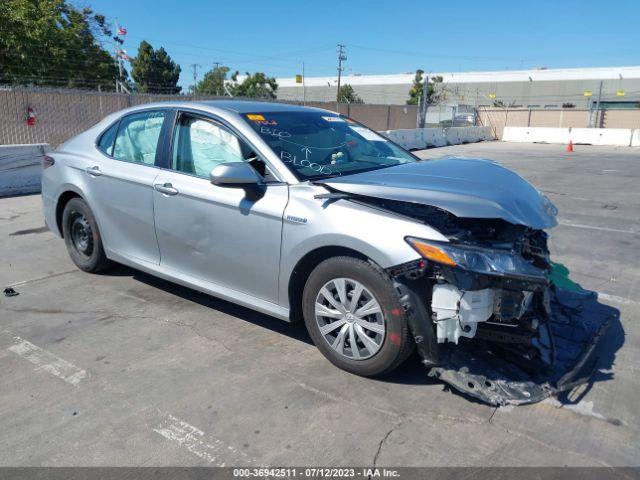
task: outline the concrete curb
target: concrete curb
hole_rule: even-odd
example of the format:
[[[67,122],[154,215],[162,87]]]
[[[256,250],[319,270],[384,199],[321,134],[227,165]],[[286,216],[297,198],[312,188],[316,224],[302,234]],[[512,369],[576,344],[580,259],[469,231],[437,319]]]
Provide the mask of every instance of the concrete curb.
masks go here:
[[[410,129],[390,130],[379,132],[391,140],[405,148],[411,150],[467,143],[473,143],[486,140],[493,140],[493,138],[490,127],[478,126],[471,127],[430,128],[416,129]]]

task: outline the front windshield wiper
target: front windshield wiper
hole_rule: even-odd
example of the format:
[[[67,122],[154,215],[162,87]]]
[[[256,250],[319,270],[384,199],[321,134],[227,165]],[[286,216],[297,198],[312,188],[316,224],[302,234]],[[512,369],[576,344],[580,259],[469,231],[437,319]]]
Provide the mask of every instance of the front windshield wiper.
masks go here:
[[[315,200],[316,199],[344,199],[351,198],[354,196],[352,195],[347,193],[337,192],[330,192],[328,193],[318,194],[314,195]]]

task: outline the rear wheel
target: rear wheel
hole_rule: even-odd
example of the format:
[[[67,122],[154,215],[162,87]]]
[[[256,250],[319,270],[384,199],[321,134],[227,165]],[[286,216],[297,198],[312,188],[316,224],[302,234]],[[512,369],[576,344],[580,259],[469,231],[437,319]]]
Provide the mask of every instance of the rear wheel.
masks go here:
[[[106,268],[109,264],[104,251],[99,230],[93,214],[87,204],[80,198],[73,198],[66,205],[63,212],[62,221],[63,233],[66,246],[72,260],[81,270],[94,273]]]
[[[412,351],[413,345],[410,336],[406,317],[391,281],[380,269],[365,261],[351,257],[336,257],[324,261],[313,270],[308,279],[303,294],[303,310],[306,327],[315,344],[328,360],[340,368],[362,376],[374,376],[390,372],[403,362]]]

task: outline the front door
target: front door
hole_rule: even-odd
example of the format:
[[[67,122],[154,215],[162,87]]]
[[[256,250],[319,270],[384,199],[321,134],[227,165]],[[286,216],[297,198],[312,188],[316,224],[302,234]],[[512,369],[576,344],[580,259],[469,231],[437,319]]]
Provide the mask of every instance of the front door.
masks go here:
[[[172,144],[170,169],[162,171],[155,180],[154,203],[156,232],[161,254],[161,266],[192,278],[205,281],[273,303],[277,303],[282,217],[288,198],[288,185],[275,182],[270,183],[264,165],[249,146],[223,125],[210,119],[182,113],[178,119]],[[213,186],[209,180],[210,171],[219,163],[250,161],[259,173],[267,175],[265,184],[259,187],[243,188]]]

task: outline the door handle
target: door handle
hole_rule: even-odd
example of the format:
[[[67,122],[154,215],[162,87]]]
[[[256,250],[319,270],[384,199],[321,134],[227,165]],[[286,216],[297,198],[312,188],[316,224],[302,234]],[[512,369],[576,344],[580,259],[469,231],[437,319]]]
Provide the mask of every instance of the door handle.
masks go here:
[[[169,195],[173,196],[178,194],[178,190],[177,189],[173,187],[171,183],[166,183],[162,184],[154,184],[154,189],[159,192],[165,195]]]
[[[102,173],[99,166],[93,166],[85,169],[85,170],[89,175],[94,176],[98,176],[102,175]]]

